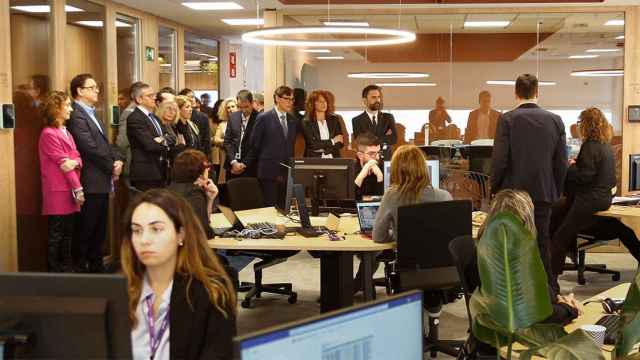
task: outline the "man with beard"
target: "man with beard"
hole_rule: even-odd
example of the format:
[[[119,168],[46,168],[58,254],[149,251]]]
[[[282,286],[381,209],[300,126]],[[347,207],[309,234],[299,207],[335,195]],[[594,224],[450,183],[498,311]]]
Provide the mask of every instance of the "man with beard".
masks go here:
[[[382,113],[381,110],[383,106],[382,95],[382,88],[376,85],[369,85],[363,89],[362,94],[363,103],[365,107],[365,111],[356,117],[352,119],[353,138],[357,138],[362,134],[369,132],[376,136],[380,141],[382,149],[383,160],[391,160],[391,146],[397,143],[397,137],[395,124],[395,120],[392,114],[388,113]]]

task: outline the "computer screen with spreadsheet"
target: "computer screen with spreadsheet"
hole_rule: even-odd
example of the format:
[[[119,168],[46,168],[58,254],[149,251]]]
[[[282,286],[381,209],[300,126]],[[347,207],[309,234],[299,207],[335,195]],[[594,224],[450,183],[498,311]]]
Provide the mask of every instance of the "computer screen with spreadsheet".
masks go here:
[[[284,360],[294,359],[317,360],[380,360],[394,359],[417,360],[423,358],[422,345],[422,293],[418,291],[411,291],[381,300],[360,305],[326,314],[306,320],[280,326],[236,338],[236,357],[243,360],[273,359]]]

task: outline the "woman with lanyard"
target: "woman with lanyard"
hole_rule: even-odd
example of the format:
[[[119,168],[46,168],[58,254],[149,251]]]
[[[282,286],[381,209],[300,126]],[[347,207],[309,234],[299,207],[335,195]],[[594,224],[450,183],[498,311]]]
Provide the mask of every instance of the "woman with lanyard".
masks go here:
[[[200,223],[189,204],[173,192],[163,189],[152,189],[138,196],[130,206],[125,219],[125,233],[121,249],[122,267],[129,284],[129,317],[132,324],[132,346],[134,359],[231,359],[233,352],[232,339],[236,332],[236,298],[232,283],[212,251],[207,245],[205,234]]]

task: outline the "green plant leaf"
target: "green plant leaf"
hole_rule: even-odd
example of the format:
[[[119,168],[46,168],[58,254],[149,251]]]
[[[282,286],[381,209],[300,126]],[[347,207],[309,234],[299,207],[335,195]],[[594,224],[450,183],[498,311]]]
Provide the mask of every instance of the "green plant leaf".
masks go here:
[[[599,346],[582,330],[578,329],[554,342],[542,347],[530,349],[525,351],[520,355],[520,359],[525,360],[531,359],[532,356],[538,354],[548,359],[553,360],[603,360],[604,356]]]
[[[638,272],[628,291],[623,307],[621,316],[623,322],[621,334],[616,345],[616,357],[624,357],[632,351],[634,347],[640,340],[640,272]]]
[[[539,253],[537,243],[533,236],[516,216],[508,212],[503,212],[494,216],[489,222],[477,247],[478,255],[478,268],[480,275],[481,285],[477,292],[483,305],[492,320],[504,331],[509,334],[514,334],[516,330],[526,328],[547,318],[552,312],[547,285],[547,277]]]
[[[546,324],[538,323],[528,328],[519,330],[516,333],[515,340],[524,345],[531,347],[543,347],[560,339],[568,334],[560,324]]]

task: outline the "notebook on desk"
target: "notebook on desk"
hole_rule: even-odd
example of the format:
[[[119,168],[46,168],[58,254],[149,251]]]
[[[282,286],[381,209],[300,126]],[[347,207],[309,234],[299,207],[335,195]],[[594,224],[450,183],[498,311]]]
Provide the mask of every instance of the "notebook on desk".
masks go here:
[[[372,236],[373,227],[374,225],[377,212],[380,206],[380,202],[362,202],[356,204],[358,216],[360,227],[360,233],[368,237]]]

